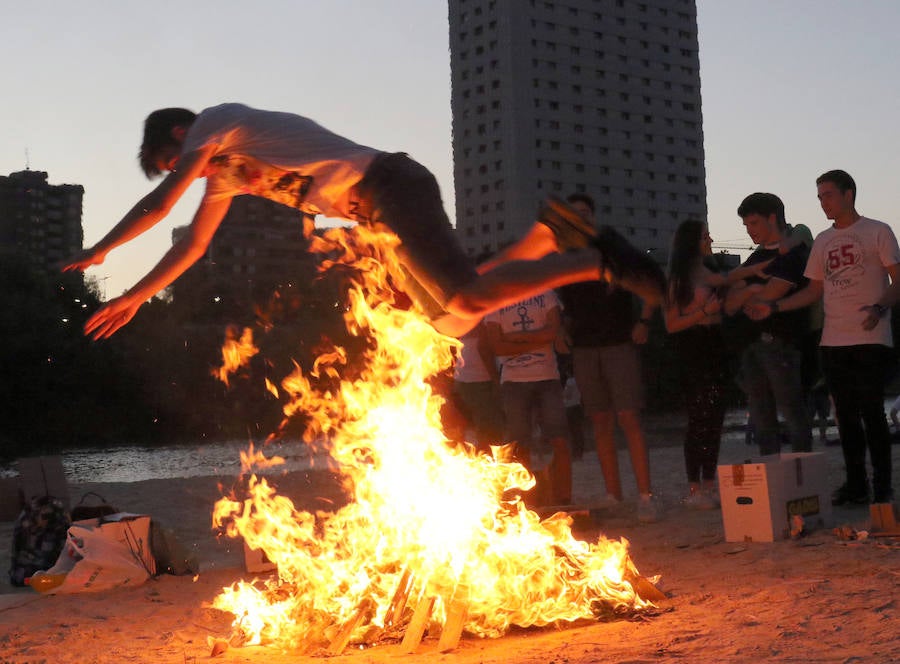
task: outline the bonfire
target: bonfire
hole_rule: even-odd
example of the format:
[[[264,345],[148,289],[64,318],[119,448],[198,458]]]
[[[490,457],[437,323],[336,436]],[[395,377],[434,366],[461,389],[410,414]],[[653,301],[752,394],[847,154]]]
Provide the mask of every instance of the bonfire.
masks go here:
[[[533,475],[497,447],[488,455],[468,445],[451,445],[440,428],[441,397],[432,391],[429,379],[451,366],[458,341],[438,334],[418,310],[395,307],[390,276],[402,273],[389,262],[396,237],[361,227],[329,230],[323,237],[313,236],[314,249],[326,256],[321,269],[350,265],[357,277],[350,291],[345,320],[350,332],[368,339],[364,368],[351,379],[342,379],[347,356],[339,346],[322,353],[307,374],[298,367],[279,386],[286,420],[301,412],[310,420],[305,442],[326,451],[351,500],[338,510],[312,513],[299,510],[263,478],[252,473],[259,463],[273,463],[253,449],[241,457],[248,477],[246,496],[224,497],[216,504],[212,522],[277,564],[277,576],[240,582],[222,590],[212,605],[235,615],[232,645],[268,644],[299,653],[339,653],[350,644],[371,645],[401,641],[405,652],[414,652],[426,632],[440,635],[439,650],[453,650],[463,632],[480,637],[499,637],[512,628],[634,614],[653,607],[653,581],[642,578],[629,557],[627,540],[582,541],[573,537],[571,516],[560,512],[543,519],[525,505],[521,496],[535,485]],[[257,351],[248,330],[240,336],[232,334],[223,350],[222,380]]]

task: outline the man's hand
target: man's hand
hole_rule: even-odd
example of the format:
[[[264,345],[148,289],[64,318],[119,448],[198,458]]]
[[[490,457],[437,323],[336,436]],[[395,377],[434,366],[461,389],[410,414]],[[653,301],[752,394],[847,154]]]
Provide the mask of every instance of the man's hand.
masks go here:
[[[752,320],[757,321],[763,320],[771,315],[773,310],[771,303],[769,302],[759,300],[755,300],[745,304],[743,308],[745,315]]]
[[[77,271],[83,271],[93,265],[99,265],[103,263],[105,259],[106,253],[98,252],[93,248],[83,249],[83,250],[68,260],[61,268],[62,272]]]
[[[143,303],[127,293],[119,297],[112,299],[89,318],[84,327],[85,334],[90,336],[95,340],[109,337],[126,324],[132,319]]]
[[[632,343],[636,345],[642,345],[646,344],[649,338],[649,323],[639,319],[634,325],[632,329],[631,336]]]
[[[877,305],[868,305],[860,307],[860,311],[866,313],[866,315],[862,322],[862,328],[867,331],[874,329],[874,328],[889,309],[875,304]]]

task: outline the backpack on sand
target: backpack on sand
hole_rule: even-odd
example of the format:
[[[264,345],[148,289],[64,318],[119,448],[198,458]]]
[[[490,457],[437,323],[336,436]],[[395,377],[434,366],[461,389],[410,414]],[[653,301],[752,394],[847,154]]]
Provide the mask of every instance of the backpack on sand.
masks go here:
[[[48,569],[53,566],[65,545],[70,521],[69,516],[61,500],[50,496],[40,496],[32,499],[23,509],[14,524],[12,547],[11,566],[9,572],[10,583],[15,586],[25,586],[25,579],[31,577],[35,572]]]

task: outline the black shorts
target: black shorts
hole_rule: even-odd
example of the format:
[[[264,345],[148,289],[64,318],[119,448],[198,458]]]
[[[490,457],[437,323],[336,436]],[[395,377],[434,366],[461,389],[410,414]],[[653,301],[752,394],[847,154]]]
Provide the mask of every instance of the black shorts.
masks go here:
[[[458,241],[444,209],[436,179],[427,169],[410,158],[404,153],[382,153],[373,160],[354,192],[355,220],[377,227],[380,223],[399,237],[398,257],[403,270],[398,286],[417,303],[432,320],[446,314],[446,304],[463,287],[477,277],[474,260],[467,255]]]

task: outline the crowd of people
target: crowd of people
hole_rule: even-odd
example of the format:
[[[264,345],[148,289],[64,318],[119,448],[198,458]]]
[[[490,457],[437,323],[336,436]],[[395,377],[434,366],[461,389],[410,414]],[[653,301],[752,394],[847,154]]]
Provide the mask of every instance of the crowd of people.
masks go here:
[[[885,380],[893,359],[889,310],[900,298],[900,250],[890,226],[856,212],[856,184],[845,171],[829,171],[816,180],[819,202],[832,226],[809,243],[800,228],[788,229],[783,202],[771,193],[750,194],[737,209],[756,250],[740,267],[725,274],[710,263],[711,241],[706,224],[685,220],[676,231],[668,274],[610,227],[596,225],[592,198],[576,193],[566,202],[549,198],[522,239],[480,264],[463,250],[446,215],[435,176],[404,153],[388,153],[345,138],[302,116],[228,103],[195,112],[182,108],[157,109],[147,117],[138,161],[147,177],[166,174],[159,185],[135,204],[103,238],[68,261],[63,270],[82,270],[102,263],[108,253],[162,221],[194,180],[206,179],[206,188],[188,230],[137,284],[99,309],[87,321],[84,332],[95,339],[108,338],[133,318],[140,307],[202,257],[235,196],[248,194],[268,198],[315,216],[344,218],[397,236],[395,284],[428,316],[436,330],[464,340],[454,392],[470,407],[478,441],[515,443],[518,456],[536,474],[541,501],[559,505],[571,501],[572,440],[583,446],[576,415],[580,406],[591,423],[609,505],[623,500],[614,435],[617,424],[626,438],[638,492],[638,517],[645,522],[660,518],[652,490],[649,457],[640,418],[642,391],[639,346],[647,341],[651,317],[660,306],[684,372],[688,424],[685,436],[686,502],[695,507],[715,507],[715,467],[724,417],[724,392],[730,360],[724,325],[738,318],[746,323],[736,379],[746,393],[753,432],[763,454],[778,453],[782,444],[780,412],[792,451],[809,451],[812,444],[808,398],[819,372],[834,404],[846,469],[846,481],[833,495],[834,504],[892,501],[890,436],[883,408]],[[560,355],[569,357],[571,367],[560,373]],[[871,493],[866,462],[867,450],[873,471]]]
[[[575,283],[505,306],[483,318],[484,335],[467,339],[456,371],[463,373],[471,343],[479,347],[479,363],[499,369],[484,384],[477,408],[493,415],[506,414],[506,427],[494,421],[491,435],[479,425],[473,430],[477,441],[514,442],[520,450],[519,457],[547,487],[535,498],[557,506],[571,501],[571,462],[582,455],[584,435],[577,417],[587,421],[593,434],[606,495],[595,507],[616,507],[623,497],[614,433],[617,425],[624,435],[637,487],[638,520],[652,523],[662,515],[651,488],[650,460],[639,416],[643,405],[640,346],[647,341],[654,310],[660,305],[669,344],[681,370],[687,425],[684,435],[685,485],[683,504],[696,510],[719,507],[716,473],[729,387],[736,382],[746,397],[752,440],[761,455],[812,451],[814,417],[823,443],[832,402],[846,469],[845,482],[831,496],[834,505],[892,502],[890,434],[884,410],[885,387],[894,367],[889,311],[900,297],[900,248],[889,225],[861,216],[856,210],[856,184],[849,174],[835,169],[815,180],[821,207],[833,225],[814,239],[806,226],[787,224],[784,202],[773,193],[755,192],[740,202],[736,212],[756,249],[740,266],[727,271],[715,259],[707,224],[696,220],[684,220],[674,232],[663,301],[645,300],[607,278]],[[592,227],[596,227],[594,200],[584,193],[575,193],[567,201]],[[574,387],[578,402],[564,397]],[[872,469],[871,486],[867,471],[866,452]],[[575,421],[565,417],[577,405]]]

